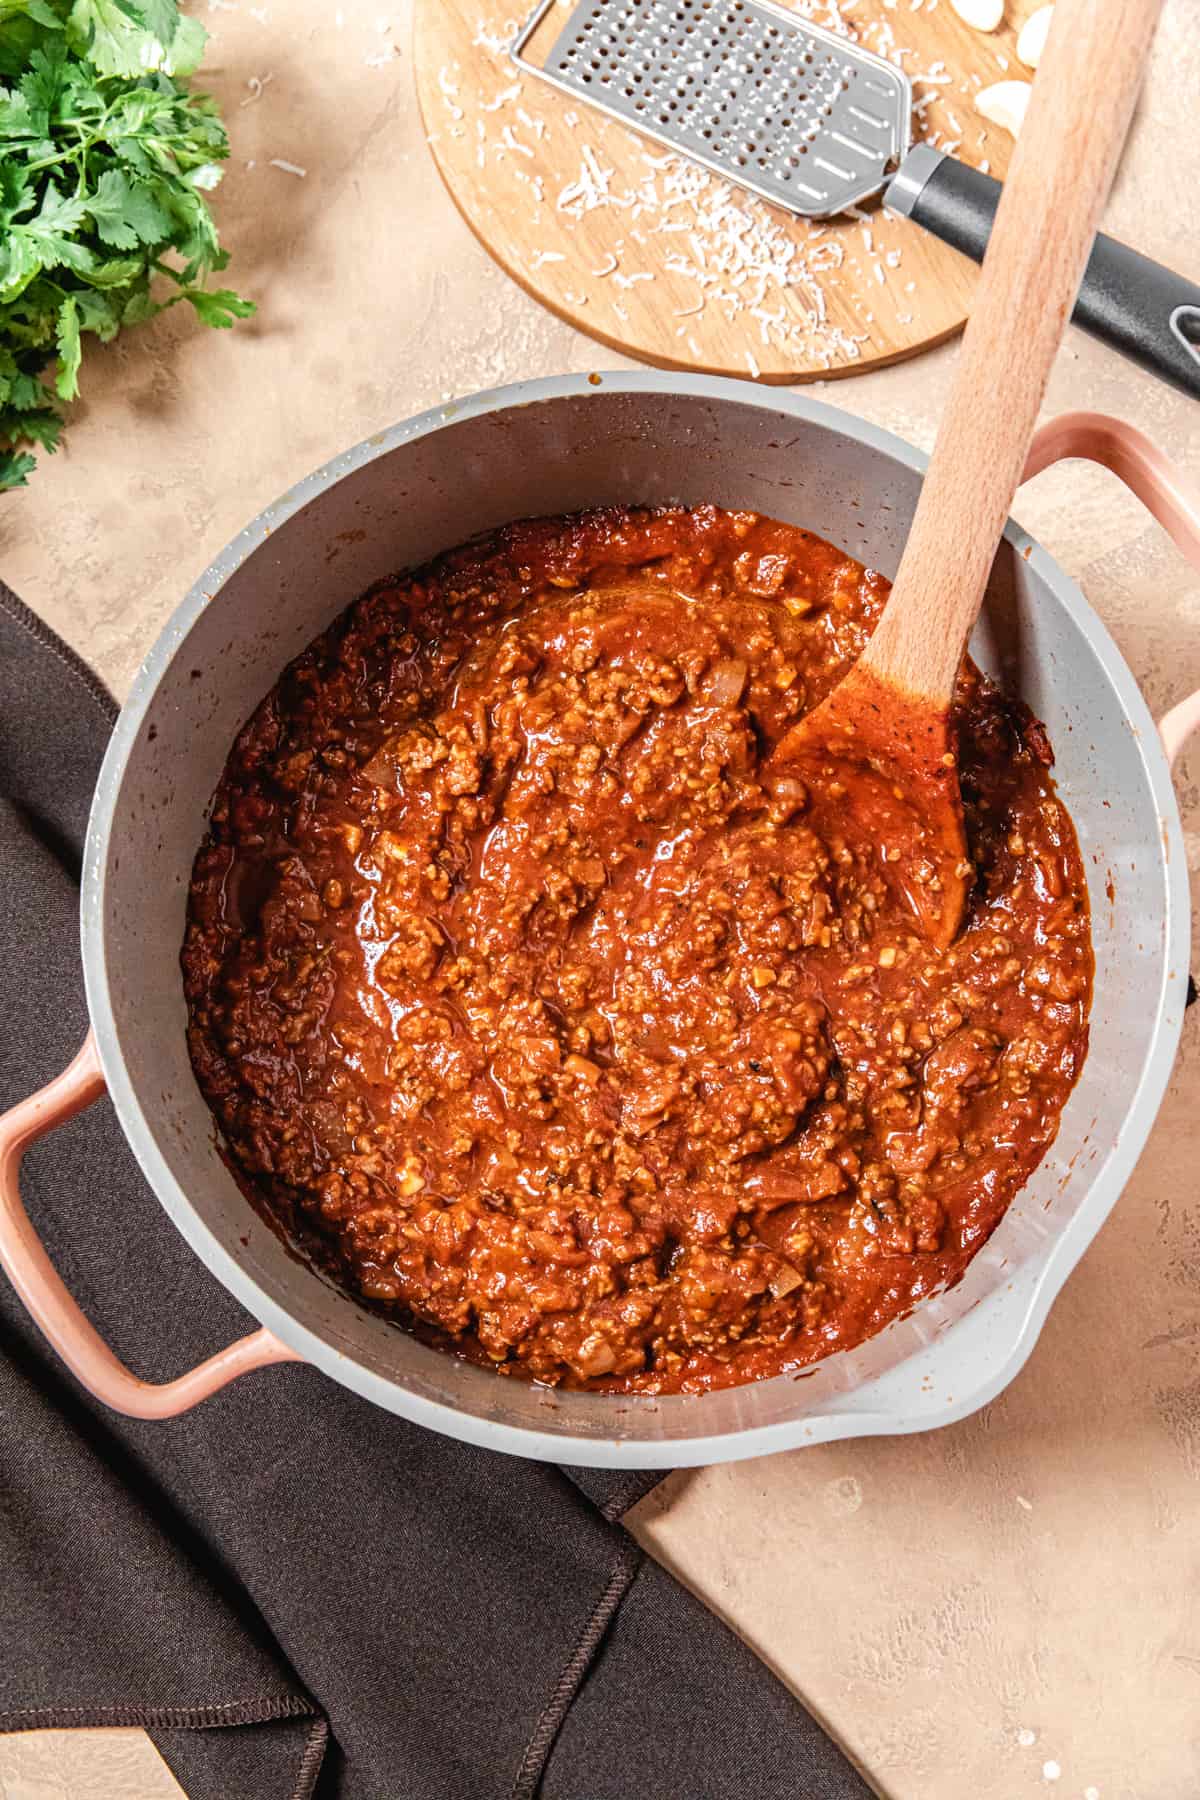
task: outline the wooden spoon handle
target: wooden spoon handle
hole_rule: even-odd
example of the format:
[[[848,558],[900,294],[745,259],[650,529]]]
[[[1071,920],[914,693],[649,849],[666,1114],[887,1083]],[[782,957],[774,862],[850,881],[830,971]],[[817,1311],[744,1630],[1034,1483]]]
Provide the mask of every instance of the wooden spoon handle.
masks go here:
[[[935,448],[890,601],[862,659],[882,678],[925,703],[946,706],[982,598],[1000,536],[1015,494],[1055,354],[1072,309],[1127,128],[1162,0],[1056,0],[1053,22],[1004,190]]]

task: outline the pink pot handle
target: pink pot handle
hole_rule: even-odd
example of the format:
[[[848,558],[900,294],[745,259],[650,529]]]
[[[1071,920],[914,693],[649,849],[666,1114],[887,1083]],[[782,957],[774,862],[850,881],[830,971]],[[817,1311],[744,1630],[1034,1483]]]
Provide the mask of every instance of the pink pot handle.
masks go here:
[[[139,1418],[162,1419],[183,1413],[244,1373],[274,1363],[302,1359],[264,1328],[244,1337],[176,1379],[161,1385],[145,1382],[126,1369],[87,1320],[54,1269],[19,1197],[18,1179],[21,1159],[28,1144],[96,1101],[106,1086],[91,1032],[69,1067],[48,1085],[0,1117],[0,1261],[21,1300],[58,1355],[92,1394],[118,1412]]]
[[[1095,461],[1115,473],[1152,513],[1192,564],[1200,569],[1200,492],[1152,441],[1134,427],[1101,413],[1073,412],[1048,421],[1035,434],[1022,480],[1028,480],[1058,460],[1080,458]],[[1190,736],[1200,727],[1200,693],[1199,689],[1170,709],[1158,723],[1169,763],[1173,767]]]

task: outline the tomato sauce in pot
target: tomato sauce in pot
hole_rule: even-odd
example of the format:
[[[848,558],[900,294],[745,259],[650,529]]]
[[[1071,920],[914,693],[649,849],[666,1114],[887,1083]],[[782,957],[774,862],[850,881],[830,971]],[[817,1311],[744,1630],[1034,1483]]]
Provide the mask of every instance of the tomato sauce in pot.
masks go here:
[[[765,766],[773,746],[857,659],[887,598],[888,583],[811,533],[755,515],[702,508],[618,509],[516,524],[371,590],[290,666],[241,733],[229,757],[193,873],[183,962],[192,1062],[238,1177],[258,1208],[355,1296],[436,1342],[512,1375],[612,1392],[695,1392],[793,1371],[861,1341],[961,1274],[1049,1145],[1086,1050],[1092,967],[1086,885],[1072,824],[1052,784],[1045,730],[967,662],[954,705],[973,886],[962,932],[947,952],[932,950],[895,894],[904,844],[840,834],[838,805]]]

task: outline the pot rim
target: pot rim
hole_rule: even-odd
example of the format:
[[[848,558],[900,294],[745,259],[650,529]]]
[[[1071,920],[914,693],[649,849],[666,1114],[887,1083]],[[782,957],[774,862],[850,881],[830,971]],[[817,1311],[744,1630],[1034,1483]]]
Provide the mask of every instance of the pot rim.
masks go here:
[[[296,483],[257,516],[217,555],[177,607],[139,668],[108,745],[90,812],[81,887],[81,944],[87,1002],[103,1072],[121,1127],[151,1188],[182,1236],[217,1280],[288,1348],[364,1398],[423,1426],[478,1446],[540,1460],[632,1469],[734,1461],[833,1439],[911,1433],[953,1423],[984,1406],[1009,1384],[1031,1354],[1051,1305],[1109,1213],[1143,1149],[1168,1084],[1183,1020],[1188,974],[1190,898],[1177,801],[1157,725],[1120,650],[1073,580],[1011,517],[1003,537],[1054,591],[1070,615],[1084,627],[1137,737],[1161,825],[1166,869],[1165,972],[1155,1001],[1151,1043],[1117,1141],[1092,1183],[1088,1215],[1078,1212],[1030,1275],[1031,1287],[1007,1351],[990,1377],[953,1401],[900,1411],[843,1410],[837,1403],[818,1413],[739,1431],[661,1441],[587,1437],[506,1425],[422,1397],[337,1351],[265,1293],[200,1217],[161,1155],[127,1069],[110,1000],[105,955],[105,878],[108,838],[125,767],[164,673],[198,616],[237,568],[281,525],[346,475],[407,443],[465,419],[553,400],[615,392],[685,395],[759,408],[841,433],[923,475],[929,458],[887,429],[809,396],[720,377],[643,369],[540,378],[499,386],[433,407],[359,442]]]

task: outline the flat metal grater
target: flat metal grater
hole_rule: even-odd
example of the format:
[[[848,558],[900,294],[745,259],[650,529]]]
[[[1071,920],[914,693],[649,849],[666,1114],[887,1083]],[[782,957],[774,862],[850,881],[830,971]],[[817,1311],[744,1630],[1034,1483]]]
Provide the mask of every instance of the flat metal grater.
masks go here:
[[[912,88],[904,72],[877,55],[766,0],[579,0],[542,66],[524,54],[555,0],[541,0],[509,49],[516,65],[757,195],[803,217],[825,218],[880,192],[910,143]]]
[[[562,0],[540,0],[508,49],[514,65],[784,210],[805,218],[826,219],[884,191],[885,206],[981,262],[1002,191],[996,179],[927,144],[912,145],[912,87],[903,71],[883,58],[769,0],[579,0],[542,64],[526,54],[546,17]],[[1096,239],[1073,316],[1075,323],[1181,390],[1200,399],[1200,287],[1103,235]]]

